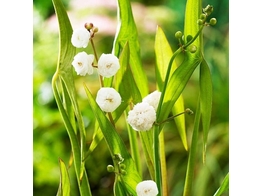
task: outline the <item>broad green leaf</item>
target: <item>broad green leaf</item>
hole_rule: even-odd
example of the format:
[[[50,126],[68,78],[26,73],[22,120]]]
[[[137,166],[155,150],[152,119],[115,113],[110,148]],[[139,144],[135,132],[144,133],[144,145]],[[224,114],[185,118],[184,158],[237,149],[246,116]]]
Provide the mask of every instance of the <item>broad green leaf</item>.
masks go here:
[[[60,173],[60,183],[59,188],[57,194],[57,196],[70,196],[70,182],[68,172],[66,167],[62,159],[59,159]]]
[[[115,154],[120,154],[124,159],[123,163],[126,165],[126,170],[127,174],[122,176],[123,182],[122,182],[126,188],[131,194],[135,195],[135,189],[137,184],[141,181],[141,177],[137,171],[137,170],[136,166],[127,149],[123,141],[117,133],[114,127],[108,119],[104,113],[97,104],[89,90],[85,84],[85,89],[88,99],[89,103],[98,122],[104,136],[104,138],[108,146],[108,148],[112,157],[113,158]]]
[[[222,184],[221,185],[218,189],[214,195],[215,196],[220,196],[226,191],[229,189],[229,173],[228,173],[223,180]]]
[[[131,5],[129,0],[118,0],[118,30],[115,37],[113,53],[117,56],[119,56],[124,47],[127,42],[129,43],[130,53],[130,64],[134,77],[135,82],[143,98],[145,96],[148,94],[147,78],[143,68],[142,65],[140,54],[140,48],[138,40],[138,35],[136,25],[133,16]]]
[[[204,58],[202,62],[200,65],[200,80],[199,78],[200,86],[200,93],[201,113],[202,118],[203,136],[203,162],[205,162],[206,152],[206,146],[208,137],[208,133],[211,119],[212,109],[212,80],[210,71],[209,67],[206,62]]]
[[[155,44],[156,64],[156,73],[157,85],[161,92],[162,88],[163,90],[163,85],[165,80],[166,74],[168,68],[169,62],[173,54],[172,50],[169,44],[163,31],[159,26],[157,29],[155,40]],[[183,144],[186,150],[188,149],[186,134],[185,123],[185,117],[184,115],[180,115],[174,119],[176,124]],[[180,95],[173,107],[172,111],[174,115],[176,114],[184,111],[184,103],[182,95]],[[177,67],[177,66],[175,61],[173,61],[171,70],[171,74],[174,72]]]

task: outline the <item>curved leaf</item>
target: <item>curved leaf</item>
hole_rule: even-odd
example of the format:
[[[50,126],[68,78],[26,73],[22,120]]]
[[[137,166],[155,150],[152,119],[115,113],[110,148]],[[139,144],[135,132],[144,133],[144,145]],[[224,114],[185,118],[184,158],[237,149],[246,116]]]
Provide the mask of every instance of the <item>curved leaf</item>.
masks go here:
[[[156,64],[156,75],[157,85],[160,90],[163,89],[163,84],[165,80],[166,74],[168,67],[169,62],[173,54],[172,50],[169,44],[163,31],[159,26],[157,29],[155,40],[155,44]],[[176,124],[183,144],[186,150],[188,149],[186,134],[185,123],[185,117],[184,115],[180,115],[174,119]],[[174,115],[176,114],[184,111],[184,103],[182,95],[180,95],[173,107],[172,111]],[[173,73],[177,67],[176,63],[177,62],[173,61],[171,71],[171,73]]]
[[[59,189],[57,195],[58,196],[70,196],[70,182],[68,172],[66,167],[62,159],[59,159],[60,173],[60,182]]]
[[[135,189],[137,184],[141,181],[141,177],[137,171],[137,170],[136,166],[127,149],[123,141],[117,133],[114,127],[108,119],[104,113],[97,104],[89,90],[86,85],[84,85],[85,89],[88,99],[89,103],[98,122],[103,134],[112,158],[114,158],[115,154],[120,154],[124,159],[123,163],[126,165],[126,170],[127,174],[122,176],[123,181],[124,185],[128,190],[128,191],[134,195],[136,194]]]
[[[229,173],[228,173],[223,180],[222,184],[221,185],[218,189],[214,195],[215,196],[220,196],[226,191],[229,189]]]

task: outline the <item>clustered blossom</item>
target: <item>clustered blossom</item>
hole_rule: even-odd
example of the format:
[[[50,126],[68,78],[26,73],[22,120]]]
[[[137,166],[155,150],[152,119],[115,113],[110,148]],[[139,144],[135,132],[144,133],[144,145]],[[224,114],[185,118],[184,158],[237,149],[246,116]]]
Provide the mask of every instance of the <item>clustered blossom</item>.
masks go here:
[[[155,91],[154,92],[145,97],[141,103],[137,103],[133,108],[133,109],[128,112],[127,121],[132,127],[134,130],[139,131],[147,131],[151,129],[156,119],[156,112],[159,102],[161,94],[161,92]]]
[[[145,102],[149,103],[149,105],[153,106],[156,112],[157,110],[157,109],[161,95],[161,92],[160,92],[156,90],[156,91],[153,92],[145,97],[144,97],[142,101]]]
[[[85,76],[88,72],[89,75],[93,73],[93,69],[92,64],[94,60],[94,55],[90,54],[89,56],[86,52],[81,52],[76,55],[75,56],[73,61],[72,64],[74,66],[75,70],[77,73],[77,75]]]
[[[158,190],[157,186],[155,182],[151,180],[146,180],[144,181],[143,181],[137,184],[136,189],[137,196],[156,196],[158,194]]]
[[[103,53],[100,57],[98,61],[98,74],[102,75],[101,76],[109,78],[110,77],[116,74],[116,73],[120,67],[119,60],[115,55],[111,54],[105,54]]]
[[[78,48],[85,48],[89,45],[88,44],[90,37],[90,32],[84,27],[80,28],[79,28],[75,30],[74,30],[71,38],[71,42],[73,45],[74,46]]]
[[[113,112],[121,103],[121,97],[119,93],[113,88],[109,87],[104,87],[100,89],[97,94],[96,101],[99,106],[101,109],[102,110],[106,112]]]

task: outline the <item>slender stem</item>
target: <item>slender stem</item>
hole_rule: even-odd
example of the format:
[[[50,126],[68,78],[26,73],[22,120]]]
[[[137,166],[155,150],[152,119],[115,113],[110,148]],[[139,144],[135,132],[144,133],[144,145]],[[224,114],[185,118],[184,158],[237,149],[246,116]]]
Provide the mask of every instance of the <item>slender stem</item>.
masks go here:
[[[174,118],[179,116],[183,114],[187,114],[186,113],[191,115],[194,113],[189,109],[187,108],[185,111],[170,117],[162,121],[162,122],[157,123],[155,124],[160,125],[166,122],[174,119]]]
[[[168,195],[168,191],[167,176],[166,160],[165,151],[165,147],[164,136],[164,132],[161,132],[159,135],[159,142],[160,154],[161,170],[162,184],[162,188],[163,196],[167,196]]]
[[[157,185],[159,192],[159,194],[157,195],[161,196],[162,194],[161,189],[162,191],[161,174],[160,160],[159,149],[159,128],[160,130],[159,126],[154,126],[153,141],[154,160],[155,177],[155,181]]]

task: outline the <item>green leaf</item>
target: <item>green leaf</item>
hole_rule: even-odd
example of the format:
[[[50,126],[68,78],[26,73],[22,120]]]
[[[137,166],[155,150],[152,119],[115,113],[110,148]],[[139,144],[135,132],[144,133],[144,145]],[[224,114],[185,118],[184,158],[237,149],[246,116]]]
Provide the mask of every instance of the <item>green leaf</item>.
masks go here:
[[[135,82],[143,98],[145,96],[148,94],[147,78],[143,68],[142,65],[140,54],[140,48],[138,40],[138,35],[136,25],[133,16],[131,5],[129,0],[118,0],[118,25],[119,27],[115,37],[113,53],[117,56],[119,56],[124,47],[127,42],[129,43],[130,51],[130,65],[133,72]]]
[[[199,129],[201,114],[200,103],[200,99],[199,97],[198,104],[198,108],[197,106],[195,117],[193,131],[191,143],[191,146],[189,150],[189,155],[187,167],[185,183],[184,188],[183,196],[191,196],[192,194],[192,187],[194,175],[194,168],[196,160],[197,150],[198,143],[199,137],[198,138],[199,133]]]
[[[129,42],[127,42],[123,49],[119,58],[120,64],[120,68],[115,76],[115,88],[120,94],[122,99],[122,103],[121,104],[116,110],[113,114],[115,120],[119,118],[122,114],[131,101],[135,103],[139,102],[142,100],[141,95],[137,86],[135,82],[134,76],[130,66],[130,51]]]
[[[76,92],[74,84],[74,80],[72,66],[71,64],[76,51],[75,47],[71,43],[72,27],[66,11],[61,0],[52,0],[56,15],[58,20],[59,26],[59,55],[58,59],[57,68],[52,80],[52,86],[57,104],[61,114],[69,136],[72,147],[74,158],[75,169],[78,183],[81,195],[91,195],[90,189],[87,176],[85,171],[82,172],[83,164],[81,160],[84,158],[85,136],[85,130],[83,121],[76,97]],[[72,106],[77,120],[80,133],[81,142],[79,142],[76,136],[74,128],[75,124],[73,118]]]
[[[57,194],[57,196],[70,196],[70,182],[68,172],[66,167],[62,159],[59,159],[60,173],[60,183],[59,188]]]
[[[161,109],[158,119],[158,123],[166,119],[171,111],[173,106],[181,94],[195,69],[199,64],[200,62],[194,59],[190,58],[190,56],[188,56],[188,53],[185,53],[185,58],[182,64],[176,69],[172,75],[169,80],[164,98]]]
[[[223,180],[223,181],[221,185],[218,189],[214,195],[215,196],[221,196],[225,191],[229,190],[229,173],[228,173]]]
[[[161,92],[162,88],[163,90],[163,85],[165,80],[166,74],[168,68],[169,62],[173,54],[172,50],[169,44],[163,31],[159,26],[157,29],[155,40],[155,44],[156,64],[156,75],[157,85]],[[188,149],[186,134],[185,123],[185,117],[184,115],[180,115],[174,119],[176,124],[183,144],[186,150]],[[184,103],[182,95],[180,95],[173,107],[172,111],[174,115],[176,114],[184,111]],[[171,74],[174,72],[177,67],[176,63],[177,62],[173,61],[171,70]]]
[[[202,121],[203,131],[203,162],[205,162],[206,152],[206,148],[208,136],[209,128],[211,119],[212,109],[212,80],[210,71],[209,67],[206,62],[204,58],[202,62],[200,65],[200,81],[199,79],[200,85],[200,100]]]
[[[122,176],[124,186],[128,189],[128,191],[134,195],[136,194],[136,193],[135,189],[137,184],[141,181],[141,177],[137,171],[137,170],[136,166],[127,149],[123,141],[117,133],[114,127],[110,122],[104,113],[97,104],[89,90],[86,85],[84,85],[85,89],[88,99],[89,103],[98,122],[104,136],[104,138],[108,146],[108,148],[112,157],[113,158],[115,154],[120,154],[124,159],[123,163],[126,165],[126,170],[127,174]]]

